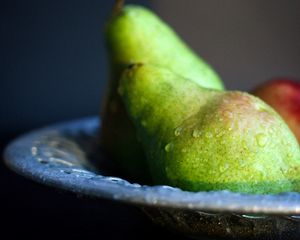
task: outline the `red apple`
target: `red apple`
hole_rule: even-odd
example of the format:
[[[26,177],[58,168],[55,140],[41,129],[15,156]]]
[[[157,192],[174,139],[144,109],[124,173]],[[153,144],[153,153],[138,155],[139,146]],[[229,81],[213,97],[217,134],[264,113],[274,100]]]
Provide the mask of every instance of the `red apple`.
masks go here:
[[[254,89],[253,94],[260,98],[275,109],[282,117],[293,132],[297,139],[300,145],[300,80],[281,78],[277,79],[273,79],[268,81]]]

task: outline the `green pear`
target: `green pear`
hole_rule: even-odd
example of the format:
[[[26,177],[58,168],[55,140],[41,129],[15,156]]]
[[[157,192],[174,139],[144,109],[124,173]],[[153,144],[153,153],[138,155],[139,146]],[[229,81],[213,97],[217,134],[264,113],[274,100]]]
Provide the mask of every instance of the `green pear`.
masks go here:
[[[191,80],[206,88],[223,89],[223,84],[216,72],[203,60],[193,52],[173,30],[155,14],[151,11],[143,7],[134,5],[127,5],[120,12],[114,15],[107,25],[107,46],[109,51],[111,63],[114,71],[124,70],[124,67],[137,62],[149,63],[170,69],[170,70]]]
[[[118,1],[112,17],[107,24],[106,33],[108,56],[110,60],[111,76],[105,101],[101,112],[102,124],[101,142],[104,150],[113,158],[122,172],[139,180],[146,179],[148,175],[144,161],[145,157],[140,144],[137,140],[133,126],[128,117],[121,101],[117,93],[117,88],[121,72],[129,65],[136,62],[140,62],[153,64],[167,68],[176,73],[183,76],[204,87],[216,89],[223,89],[223,85],[217,73],[203,60],[192,51],[170,27],[151,11],[141,6],[129,5],[122,8],[122,1]]]
[[[268,105],[259,99],[249,94],[237,91],[223,91],[204,89],[197,84],[161,67],[139,64],[125,70],[120,83],[119,92],[126,107],[128,114],[133,121],[147,157],[148,164],[155,184],[166,184],[192,191],[221,190],[230,190],[235,192],[256,194],[275,193],[299,190],[300,170],[300,153],[299,146],[295,137],[279,115]]]

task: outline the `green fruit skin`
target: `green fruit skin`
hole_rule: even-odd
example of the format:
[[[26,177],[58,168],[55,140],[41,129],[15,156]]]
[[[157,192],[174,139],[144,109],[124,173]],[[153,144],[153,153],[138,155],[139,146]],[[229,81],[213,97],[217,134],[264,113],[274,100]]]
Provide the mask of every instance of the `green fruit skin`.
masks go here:
[[[222,91],[208,90],[165,69],[146,65],[139,65],[125,71],[120,84],[119,92],[126,106],[127,111],[134,123],[145,150],[153,179],[156,184],[165,184],[192,191],[229,190],[242,193],[259,194],[276,193],[292,191],[299,191],[300,169],[300,150],[296,139],[279,115],[270,107],[259,99],[246,93],[235,91]]]
[[[113,66],[119,69],[135,63],[149,63],[164,67],[197,83],[203,87],[217,89],[223,89],[223,84],[216,72],[204,61],[191,50],[179,37],[178,35],[157,16],[149,10],[141,6],[129,5],[124,7],[123,11],[118,15],[112,19],[107,28],[107,42],[110,53]]]
[[[178,37],[176,33],[153,13],[145,8],[140,6],[128,5],[108,22],[106,31],[108,55],[110,60],[111,74],[111,80],[109,84],[107,93],[101,113],[102,122],[101,143],[104,149],[114,160],[123,173],[128,177],[132,177],[141,182],[147,182],[149,178],[144,154],[140,144],[137,140],[134,128],[128,117],[121,100],[117,93],[117,88],[121,72],[129,65],[133,63],[139,62],[155,64],[167,68],[176,73],[182,75],[203,86],[208,88],[223,89],[223,84],[219,77],[211,67],[200,58],[194,54],[192,50]]]

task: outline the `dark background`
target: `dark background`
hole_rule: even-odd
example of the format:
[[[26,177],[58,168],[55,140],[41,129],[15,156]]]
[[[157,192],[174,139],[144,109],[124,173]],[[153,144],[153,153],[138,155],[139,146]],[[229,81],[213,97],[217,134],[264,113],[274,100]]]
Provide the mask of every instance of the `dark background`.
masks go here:
[[[0,152],[15,137],[32,129],[64,120],[98,114],[101,100],[108,79],[107,64],[103,34],[105,22],[109,15],[113,2],[109,0],[1,0],[0,5]],[[197,52],[217,69],[229,89],[249,90],[265,80],[275,76],[290,76],[296,78],[300,76],[300,10],[300,0],[257,0],[245,1],[235,0],[225,1],[221,0],[187,1],[178,0],[128,1],[149,6],[157,11],[159,15],[169,22]],[[1,226],[0,234],[9,233],[12,238],[18,236],[37,238],[46,237],[90,238],[95,237],[106,239],[132,239],[165,237],[180,238],[157,228],[150,223],[139,210],[133,207],[109,201],[82,198],[34,183],[8,170],[1,160],[0,165],[0,215],[4,222]]]
[[[1,151],[8,142],[17,136],[28,131],[54,122],[98,114],[102,93],[107,80],[107,64],[103,39],[104,24],[110,13],[113,1],[91,0],[87,1],[71,0],[9,0],[0,2],[0,27],[1,32],[0,45],[0,69],[1,73],[0,102],[0,135]],[[0,171],[0,212],[1,222],[0,239],[14,239],[18,238],[45,239],[79,238],[84,239],[140,239],[144,235],[148,240],[167,233],[153,226],[140,210],[133,207],[109,201],[90,199],[63,192],[37,184],[14,173],[7,169],[1,160]],[[148,1],[138,1],[143,4],[149,5]]]
[[[263,82],[274,77],[292,77],[300,80],[300,0],[294,0],[220,0],[158,0],[153,2],[160,16],[164,18],[168,23],[175,27],[177,31],[195,51],[213,65],[224,81],[227,89],[235,89],[249,91]]]

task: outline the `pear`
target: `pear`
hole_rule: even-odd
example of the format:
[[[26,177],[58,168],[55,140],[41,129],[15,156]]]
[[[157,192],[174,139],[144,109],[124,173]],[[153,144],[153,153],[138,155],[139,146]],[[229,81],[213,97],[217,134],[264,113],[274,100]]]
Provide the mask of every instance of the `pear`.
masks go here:
[[[137,62],[149,63],[165,67],[178,74],[182,75],[204,87],[216,89],[223,89],[223,84],[216,72],[202,59],[194,53],[172,29],[156,15],[145,7],[133,5],[127,5],[112,17],[107,26],[107,46],[109,51],[111,63],[114,71],[124,70],[124,67]]]
[[[138,64],[125,71],[120,82],[119,93],[126,107],[128,114],[133,121],[147,157],[147,161],[155,184],[165,184],[191,191],[230,190],[235,192],[256,194],[275,193],[299,190],[300,170],[300,150],[296,139],[282,119],[271,107],[258,98],[247,93],[236,91],[223,91],[204,89],[197,84],[161,67],[144,64]]]
[[[128,177],[132,177],[140,181],[146,180],[148,175],[145,163],[145,156],[138,141],[132,124],[129,119],[122,103],[117,93],[117,88],[121,72],[129,65],[136,62],[150,63],[167,68],[176,73],[183,76],[204,87],[218,89],[223,89],[223,85],[217,73],[213,70],[211,66],[195,54],[171,28],[156,15],[152,12],[144,7],[133,5],[122,7],[122,1],[117,1],[113,15],[107,24],[106,35],[108,54],[110,65],[111,79],[109,83],[107,93],[101,113],[102,122],[101,143],[104,149],[107,153],[116,163],[123,173]]]

